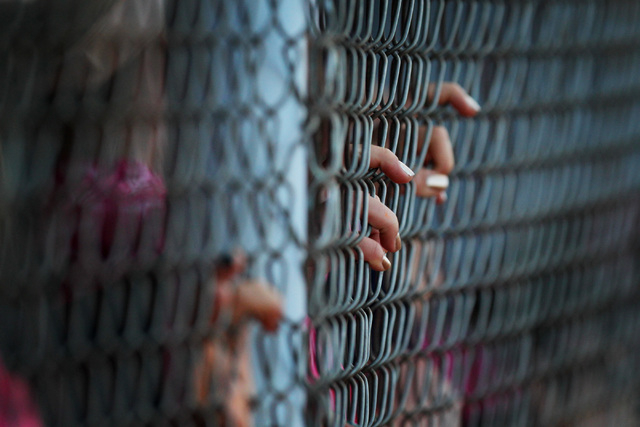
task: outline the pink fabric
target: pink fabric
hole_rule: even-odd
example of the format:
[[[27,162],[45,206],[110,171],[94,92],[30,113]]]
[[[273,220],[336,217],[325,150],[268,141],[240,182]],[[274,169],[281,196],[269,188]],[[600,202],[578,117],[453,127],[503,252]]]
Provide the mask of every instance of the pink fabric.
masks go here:
[[[45,213],[45,219],[54,235],[55,247],[48,249],[54,251],[57,269],[67,277],[64,288],[66,294],[80,287],[87,289],[117,280],[132,269],[145,269],[152,265],[164,249],[165,239],[166,190],[163,180],[143,162],[132,160],[120,160],[111,168],[90,163],[61,166]]]
[[[93,164],[87,164],[80,185],[75,186],[73,182],[68,182],[68,177],[59,176],[57,188],[54,192],[54,198],[60,198],[60,192],[64,192],[61,211],[72,215],[70,219],[74,217],[85,220],[88,215],[100,226],[95,232],[99,233],[100,249],[103,257],[107,257],[111,250],[117,227],[123,227],[135,233],[139,233],[146,217],[155,212],[164,215],[166,190],[162,179],[150,170],[148,166],[139,161],[120,160],[113,170],[106,170]],[[80,235],[83,231],[77,223],[71,242],[73,262],[77,257]],[[160,233],[154,243],[154,250],[159,253],[164,245],[164,233]],[[136,247],[129,247],[129,255],[136,256]]]
[[[141,232],[146,221],[152,221],[156,226],[150,230],[152,248],[143,248],[157,257],[164,248],[164,222],[166,191],[163,180],[140,161],[121,160],[111,170],[91,164],[78,165],[81,178],[76,183],[64,170],[58,174],[49,203],[44,213],[47,222],[51,219],[56,231],[55,252],[65,252],[63,261],[70,269],[70,275],[63,286],[63,292],[68,295],[74,288],[99,276],[101,270],[110,271],[112,276],[124,273],[134,265],[139,264]],[[32,400],[28,384],[22,379],[8,372],[0,361],[0,427],[41,427],[42,423],[35,404]],[[126,231],[126,243],[115,248],[117,232]]]
[[[31,399],[28,386],[26,382],[17,376],[13,375],[7,371],[0,360],[0,427],[38,427],[43,426],[35,405]]]

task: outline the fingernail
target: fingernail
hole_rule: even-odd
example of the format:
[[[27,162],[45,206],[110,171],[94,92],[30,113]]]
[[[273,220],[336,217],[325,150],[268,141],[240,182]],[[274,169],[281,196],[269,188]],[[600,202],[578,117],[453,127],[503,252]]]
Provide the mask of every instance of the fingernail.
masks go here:
[[[465,101],[468,105],[470,107],[474,110],[476,111],[480,111],[481,109],[481,107],[476,100],[469,95],[467,94],[465,94]]]
[[[399,233],[398,233],[396,237],[395,248],[396,251],[399,251],[401,249],[402,245],[402,241],[400,236]]]
[[[391,267],[391,263],[389,259],[385,255],[382,260],[382,266],[385,272],[387,270]]]
[[[405,164],[402,162],[400,162],[400,165],[402,169],[408,176],[413,177],[415,174],[415,172]]]
[[[448,188],[449,184],[449,179],[447,175],[439,174],[434,174],[428,176],[426,180],[426,186],[433,188],[444,189]]]

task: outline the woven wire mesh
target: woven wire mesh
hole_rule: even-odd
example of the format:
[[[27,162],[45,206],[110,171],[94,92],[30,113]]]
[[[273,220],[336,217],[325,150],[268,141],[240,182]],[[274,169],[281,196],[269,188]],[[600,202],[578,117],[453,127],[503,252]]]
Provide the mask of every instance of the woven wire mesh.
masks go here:
[[[638,278],[639,138],[640,6],[631,1],[279,1],[14,1],[0,2],[1,174],[0,332],[2,407],[16,420],[53,425],[363,425],[636,425],[639,311]],[[372,144],[387,147],[415,171],[423,166],[434,127],[448,128],[457,160],[445,205],[415,195],[415,183],[395,184],[369,165]],[[240,249],[247,266],[231,286],[239,290],[245,278],[264,277],[283,298],[284,318],[275,334],[265,334],[259,325],[233,322],[233,309],[223,305],[217,272],[224,258]],[[383,274],[370,270],[357,246],[367,231],[368,195],[377,195],[397,214],[404,248],[390,256],[392,268]],[[444,82],[457,82],[483,105],[475,118],[463,118],[436,100]],[[229,403],[231,394],[246,386],[240,412]]]
[[[256,418],[269,425],[300,425],[305,386],[294,378],[305,359],[300,356],[305,294],[301,267],[306,231],[306,176],[302,94],[305,85],[305,16],[302,2],[138,1],[65,1],[13,1],[0,3],[2,54],[0,59],[2,159],[1,347],[4,365],[3,400],[10,425],[32,418],[47,425],[238,425]],[[284,317],[275,336],[258,332],[245,321],[235,321],[232,304],[246,281],[259,276],[276,287],[283,300]],[[219,273],[237,252],[246,266],[221,290]]]
[[[638,308],[637,233],[640,147],[638,141],[639,8],[637,2],[455,1],[318,1],[310,15],[315,48],[310,57],[313,81],[322,81],[310,98],[319,126],[312,160],[312,190],[331,194],[312,207],[310,224],[323,224],[310,238],[313,260],[325,269],[310,282],[309,312],[316,330],[318,376],[312,384],[313,402],[319,401],[310,425],[588,425],[636,425],[637,348]],[[422,167],[433,128],[441,124],[449,130],[457,164],[452,174],[448,201],[442,206],[415,196],[414,183],[398,185],[368,166],[371,144],[388,148],[415,171]],[[397,215],[404,247],[390,257],[393,267],[382,275],[368,270],[355,247],[367,218],[367,195],[378,195]],[[456,82],[482,103],[482,111],[473,119],[461,117],[450,108],[438,105],[438,93],[445,82]]]

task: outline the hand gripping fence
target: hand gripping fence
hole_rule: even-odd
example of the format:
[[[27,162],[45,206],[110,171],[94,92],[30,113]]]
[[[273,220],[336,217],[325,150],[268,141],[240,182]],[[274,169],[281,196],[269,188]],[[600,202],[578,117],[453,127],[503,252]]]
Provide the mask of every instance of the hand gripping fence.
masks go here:
[[[0,426],[571,426],[638,426],[640,302],[639,273],[640,141],[640,4],[634,1],[368,0],[0,0]],[[448,130],[455,158],[445,203],[416,195],[418,181],[399,185],[369,164],[374,147],[386,147],[414,171],[430,166],[430,141],[442,126]],[[377,196],[397,216],[403,248],[387,255],[392,267],[381,274],[365,263],[361,242],[374,231],[369,223],[371,196]],[[465,117],[438,98],[454,82],[483,105],[475,117]]]

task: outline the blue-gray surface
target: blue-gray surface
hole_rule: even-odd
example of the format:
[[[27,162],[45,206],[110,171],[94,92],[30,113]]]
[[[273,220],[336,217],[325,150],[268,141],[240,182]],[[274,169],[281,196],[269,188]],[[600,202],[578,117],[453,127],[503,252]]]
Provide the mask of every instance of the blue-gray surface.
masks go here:
[[[12,398],[35,401],[38,418],[48,425],[232,425],[245,421],[260,426],[638,425],[640,302],[639,257],[640,181],[640,4],[634,1],[292,0],[283,1],[163,0],[0,0],[0,380],[9,371],[15,380],[0,382],[6,397],[22,377],[29,392]],[[284,296],[284,319],[276,335],[264,334],[258,325],[234,325],[231,314],[216,306],[218,259],[240,248],[248,261],[243,277],[262,276]],[[414,183],[398,185],[369,167],[370,145],[386,146],[415,171],[425,163],[428,137],[438,124],[448,128],[456,159],[446,204],[416,197]],[[367,214],[367,195],[376,193],[398,216],[404,247],[391,257],[392,268],[382,275],[368,269],[358,248]],[[447,82],[457,82],[483,105],[479,115],[466,119],[431,97]],[[250,375],[251,417],[236,414],[229,401],[242,376]],[[248,351],[253,361],[250,368],[234,366]]]

